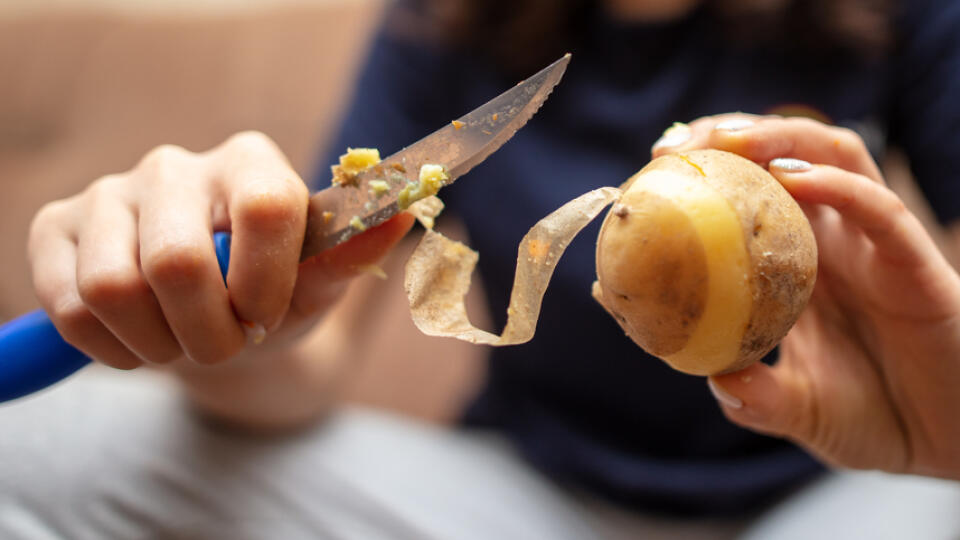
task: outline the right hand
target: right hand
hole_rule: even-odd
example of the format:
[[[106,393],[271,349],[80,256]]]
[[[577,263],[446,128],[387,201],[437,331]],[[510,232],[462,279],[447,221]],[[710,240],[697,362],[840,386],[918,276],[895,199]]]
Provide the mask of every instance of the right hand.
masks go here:
[[[307,261],[298,263],[306,224],[309,190],[274,143],[261,133],[240,133],[208,152],[194,154],[175,146],[161,146],[148,153],[131,172],[100,178],[78,195],[48,204],[34,217],[29,240],[29,253],[36,294],[63,338],[92,358],[115,368],[130,369],[146,363],[161,364],[185,357],[202,364],[216,364],[232,358],[250,343],[250,329],[265,328],[269,342],[281,345],[308,330],[335,302],[349,280],[365,265],[376,263],[411,227],[414,219],[405,213]],[[225,287],[218,268],[211,234],[216,230],[232,231],[231,259]]]

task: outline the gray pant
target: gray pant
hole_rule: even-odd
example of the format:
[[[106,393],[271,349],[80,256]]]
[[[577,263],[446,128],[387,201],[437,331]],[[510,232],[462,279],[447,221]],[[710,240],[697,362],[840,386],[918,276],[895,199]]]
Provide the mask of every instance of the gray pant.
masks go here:
[[[354,539],[408,539],[763,538],[960,538],[960,485],[950,482],[868,473],[833,474],[769,513],[749,522],[679,521],[627,512],[585,496],[566,492],[528,468],[501,439],[490,435],[452,431],[373,411],[347,408],[322,425],[285,437],[262,438],[231,432],[203,422],[186,407],[170,381],[148,372],[124,373],[92,368],[47,393],[0,408],[0,539],[138,539],[142,538],[255,539],[339,538]]]

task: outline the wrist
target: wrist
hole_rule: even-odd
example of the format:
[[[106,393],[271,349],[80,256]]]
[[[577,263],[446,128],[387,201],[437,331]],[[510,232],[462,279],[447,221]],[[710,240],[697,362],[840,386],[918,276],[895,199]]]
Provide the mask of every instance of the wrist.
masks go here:
[[[323,333],[316,330],[295,340],[282,343],[266,342],[262,345],[249,347],[237,357],[218,365],[203,366],[184,359],[173,364],[170,369],[180,381],[185,394],[200,413],[226,423],[254,431],[281,431],[299,428],[319,421],[336,401],[338,374],[343,364],[336,359],[343,357],[329,341],[324,341],[324,347],[320,348],[314,334]]]

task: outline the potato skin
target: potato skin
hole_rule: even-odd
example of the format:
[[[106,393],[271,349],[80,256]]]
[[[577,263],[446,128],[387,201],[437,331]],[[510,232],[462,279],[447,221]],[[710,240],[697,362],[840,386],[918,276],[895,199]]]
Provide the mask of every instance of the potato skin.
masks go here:
[[[692,229],[685,229],[680,218],[670,214],[671,202],[645,193],[638,196],[628,188],[650,171],[667,171],[698,179],[713,188],[731,205],[739,220],[749,261],[748,284],[750,288],[751,308],[737,358],[730,364],[712,373],[723,373],[743,369],[768,353],[789,331],[808,301],[815,282],[817,265],[816,242],[808,221],[795,201],[767,171],[754,163],[734,154],[713,150],[699,150],[680,155],[667,155],[651,162],[623,185],[625,194],[606,216],[597,242],[597,264],[598,284],[594,294],[635,342],[651,354],[663,358],[683,348],[702,310],[708,281],[702,255],[703,248]],[[655,237],[662,219],[672,220],[673,237],[665,238]]]

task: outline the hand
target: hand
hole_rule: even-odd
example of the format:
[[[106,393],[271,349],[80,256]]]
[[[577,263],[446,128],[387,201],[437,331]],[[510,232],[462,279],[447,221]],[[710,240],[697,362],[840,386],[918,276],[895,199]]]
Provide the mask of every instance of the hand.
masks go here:
[[[412,217],[404,215],[300,264],[309,191],[273,142],[260,133],[240,133],[209,152],[195,154],[174,146],[154,148],[131,172],[103,177],[78,196],[48,204],[36,216],[30,233],[29,250],[37,296],[63,338],[92,358],[115,368],[130,369],[146,363],[163,364],[184,356],[200,364],[221,364],[267,333],[268,342],[281,345],[313,324],[337,299],[349,278],[358,273],[358,267],[378,261],[412,225]],[[214,230],[232,230],[232,252],[226,287],[219,272],[211,235]]]
[[[960,479],[960,286],[960,280],[917,219],[888,187],[859,137],[851,131],[804,119],[726,115],[701,119],[667,134],[654,148],[654,155],[709,147],[734,152],[768,167],[770,171],[802,206],[813,228],[819,248],[819,275],[810,303],[781,345],[779,362],[773,367],[758,363],[739,372],[710,378],[709,382],[729,420],[749,428],[794,440],[825,461],[835,465]]]

